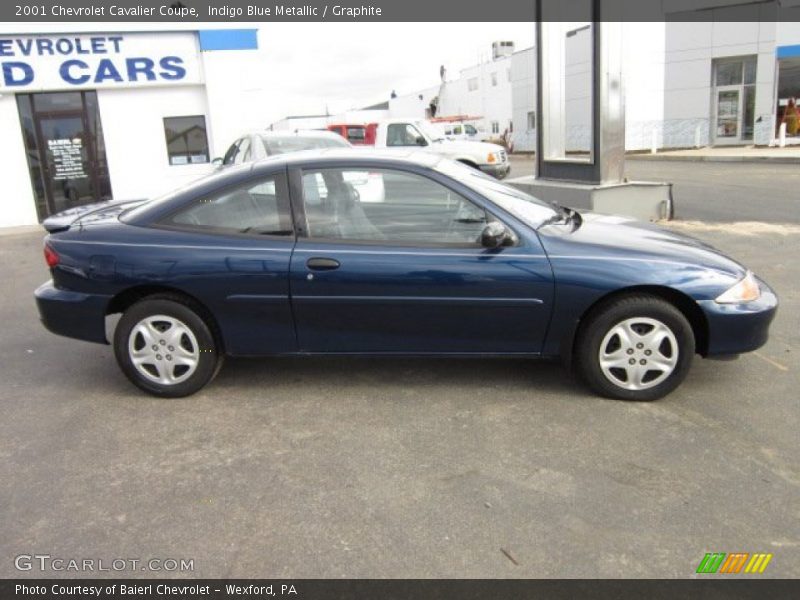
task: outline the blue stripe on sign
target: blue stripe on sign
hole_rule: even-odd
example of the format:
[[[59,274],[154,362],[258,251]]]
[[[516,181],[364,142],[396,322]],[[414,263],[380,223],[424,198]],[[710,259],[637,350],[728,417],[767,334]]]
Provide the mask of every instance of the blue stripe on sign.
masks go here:
[[[249,50],[258,48],[257,29],[221,29],[217,30],[199,30],[200,51],[206,51],[231,50]]]
[[[777,53],[777,58],[800,57],[800,45],[791,45],[789,46],[778,46],[776,51]]]

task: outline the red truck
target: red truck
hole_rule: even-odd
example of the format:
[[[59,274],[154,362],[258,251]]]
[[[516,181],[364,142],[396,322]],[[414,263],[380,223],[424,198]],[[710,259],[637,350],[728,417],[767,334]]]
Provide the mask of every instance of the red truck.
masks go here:
[[[375,141],[375,130],[376,124],[331,124],[327,126],[328,130],[336,133],[343,137],[349,142],[354,145],[374,145]]]

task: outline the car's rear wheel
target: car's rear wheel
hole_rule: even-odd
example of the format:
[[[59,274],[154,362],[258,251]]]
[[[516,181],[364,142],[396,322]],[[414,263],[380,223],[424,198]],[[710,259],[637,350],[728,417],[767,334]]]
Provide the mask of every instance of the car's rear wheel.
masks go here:
[[[114,337],[115,356],[120,367],[129,380],[140,388],[154,395],[165,397],[183,397],[197,392],[212,380],[221,366],[222,357],[210,327],[193,307],[176,297],[150,297],[136,303],[126,310],[117,325]]]
[[[691,325],[677,308],[663,299],[647,295],[632,295],[615,299],[596,310],[588,319],[579,334],[576,350],[576,365],[583,378],[593,390],[604,396],[618,399],[644,401],[656,400],[673,391],[685,378],[695,352],[695,339]]]

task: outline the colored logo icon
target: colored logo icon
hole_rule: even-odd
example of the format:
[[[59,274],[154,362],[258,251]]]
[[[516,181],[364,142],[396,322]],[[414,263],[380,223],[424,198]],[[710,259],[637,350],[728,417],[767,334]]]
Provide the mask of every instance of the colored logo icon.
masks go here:
[[[701,574],[738,574],[743,573],[750,574],[763,573],[773,556],[773,554],[763,553],[719,553],[706,553],[704,557],[697,568],[696,573]]]

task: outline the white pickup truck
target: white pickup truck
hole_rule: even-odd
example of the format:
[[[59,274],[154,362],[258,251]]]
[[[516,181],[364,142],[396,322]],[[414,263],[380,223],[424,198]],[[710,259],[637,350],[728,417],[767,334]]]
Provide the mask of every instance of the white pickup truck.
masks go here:
[[[454,141],[443,138],[438,130],[426,121],[410,119],[388,119],[369,126],[375,128],[375,138],[374,147],[379,148],[413,147],[438,154],[476,168],[499,179],[504,178],[510,171],[510,166],[505,149],[498,145],[484,142],[464,141]]]

